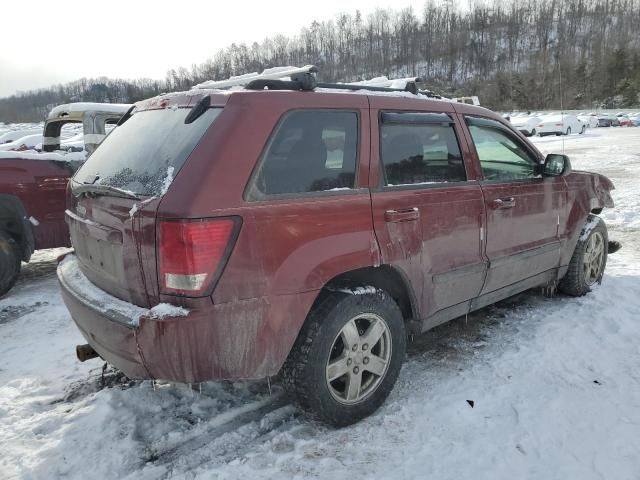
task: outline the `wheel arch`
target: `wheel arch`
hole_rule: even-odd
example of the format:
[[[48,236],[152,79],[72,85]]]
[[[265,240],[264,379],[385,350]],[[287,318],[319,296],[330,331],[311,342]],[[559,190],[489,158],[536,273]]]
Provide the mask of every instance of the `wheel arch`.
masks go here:
[[[314,303],[314,307],[328,293],[335,290],[369,286],[386,291],[397,302],[406,323],[410,324],[419,318],[418,303],[415,293],[407,277],[399,270],[390,265],[384,264],[377,267],[365,267],[344,272],[330,279],[323,287]]]

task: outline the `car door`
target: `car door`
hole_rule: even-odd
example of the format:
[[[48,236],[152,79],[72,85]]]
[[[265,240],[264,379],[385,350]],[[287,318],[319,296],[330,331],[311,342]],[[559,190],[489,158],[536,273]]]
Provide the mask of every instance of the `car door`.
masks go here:
[[[560,256],[560,243],[558,235],[559,216],[566,204],[567,192],[564,180],[560,177],[541,177],[541,157],[507,127],[498,121],[480,117],[466,116],[466,123],[482,172],[481,185],[487,212],[485,253],[489,261],[489,271],[482,290],[483,294],[514,286],[519,282],[559,266]]]
[[[372,163],[371,174],[373,217],[375,231],[384,263],[394,266],[410,279],[421,307],[422,328],[426,329],[468,311],[468,301],[480,293],[486,271],[486,265],[482,253],[480,237],[484,215],[484,204],[482,192],[472,167],[466,163],[462,153],[467,147],[461,139],[462,132],[451,112],[415,112],[372,109]]]

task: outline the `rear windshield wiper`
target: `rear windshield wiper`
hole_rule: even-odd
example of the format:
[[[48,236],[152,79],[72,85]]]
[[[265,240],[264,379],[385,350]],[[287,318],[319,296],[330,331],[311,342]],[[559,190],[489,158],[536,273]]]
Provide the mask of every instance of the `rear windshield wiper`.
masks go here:
[[[94,184],[83,184],[72,188],[72,192],[74,196],[78,197],[84,194],[92,196],[97,196],[101,195],[118,197],[131,199],[140,200],[139,196],[132,192],[115,187],[106,185]]]

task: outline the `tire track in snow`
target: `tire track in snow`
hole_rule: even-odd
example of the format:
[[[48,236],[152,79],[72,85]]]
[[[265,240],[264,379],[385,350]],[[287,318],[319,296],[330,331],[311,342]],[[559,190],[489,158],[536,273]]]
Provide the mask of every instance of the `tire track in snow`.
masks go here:
[[[242,451],[249,451],[255,443],[295,416],[296,410],[294,406],[288,403],[284,393],[278,393],[267,399],[253,402],[226,411],[217,415],[204,425],[198,425],[182,436],[180,443],[164,449],[151,446],[145,460],[146,466],[168,466],[167,478],[171,476],[176,469],[183,473],[206,463],[222,463],[242,455]]]

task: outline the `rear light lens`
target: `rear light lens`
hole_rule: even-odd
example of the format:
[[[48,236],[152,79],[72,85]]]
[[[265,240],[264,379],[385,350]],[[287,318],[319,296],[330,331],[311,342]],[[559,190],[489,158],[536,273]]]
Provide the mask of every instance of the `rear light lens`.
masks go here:
[[[555,126],[563,126],[563,124],[561,123],[556,123]]]
[[[161,293],[195,296],[202,296],[210,293],[223,270],[234,243],[240,223],[239,218],[228,217],[215,219],[205,219],[194,221],[161,221],[159,225],[159,265],[160,287]]]

